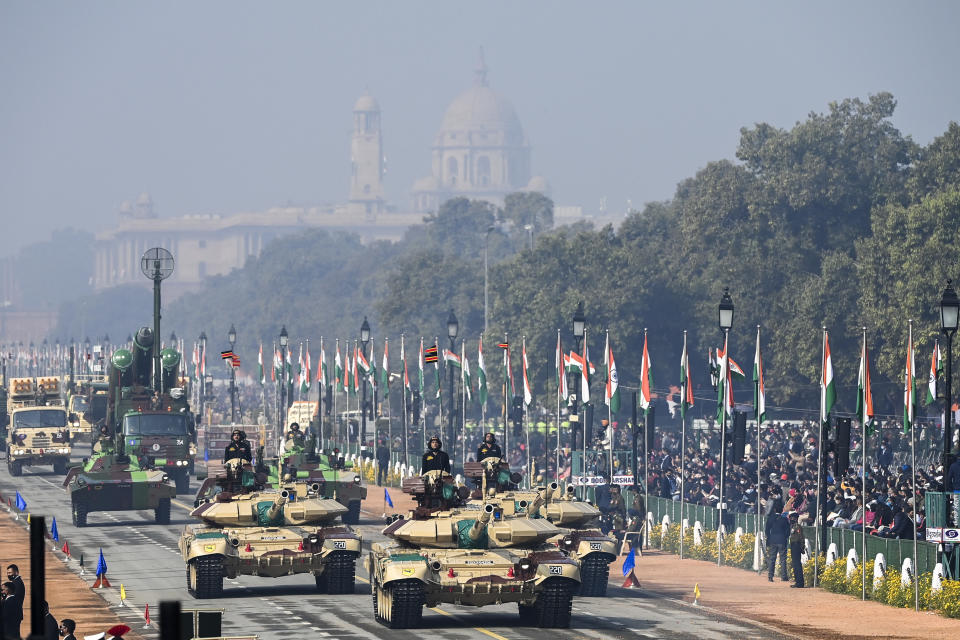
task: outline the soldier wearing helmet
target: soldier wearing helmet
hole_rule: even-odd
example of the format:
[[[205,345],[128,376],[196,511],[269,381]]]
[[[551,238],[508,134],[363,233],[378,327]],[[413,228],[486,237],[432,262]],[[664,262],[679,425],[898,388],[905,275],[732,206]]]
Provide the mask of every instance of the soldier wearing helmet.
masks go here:
[[[244,431],[237,429],[233,431],[230,443],[225,447],[224,456],[224,462],[232,459],[239,458],[252,463],[252,457],[251,446]]]
[[[478,449],[477,458],[478,461],[482,461],[487,457],[503,458],[501,447],[496,442],[495,434],[492,432],[487,432],[483,442]]]
[[[422,473],[438,470],[450,473],[451,467],[448,454],[442,450],[442,443],[439,437],[435,435],[429,440],[428,449],[423,455],[422,460]]]

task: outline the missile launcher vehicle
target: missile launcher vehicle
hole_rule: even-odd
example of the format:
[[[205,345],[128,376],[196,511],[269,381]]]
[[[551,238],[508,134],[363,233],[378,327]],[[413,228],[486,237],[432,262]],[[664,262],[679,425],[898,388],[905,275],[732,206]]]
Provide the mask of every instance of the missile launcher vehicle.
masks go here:
[[[569,627],[573,596],[580,583],[579,563],[547,541],[565,533],[545,518],[532,518],[517,511],[513,502],[468,504],[469,488],[456,486],[450,475],[440,471],[429,471],[425,476],[403,480],[403,491],[413,495],[418,504],[408,519],[394,519],[382,532],[391,541],[374,544],[365,562],[370,575],[375,619],[391,628],[411,628],[421,625],[423,606],[434,607],[444,604],[479,606],[516,602],[522,623],[544,627]]]

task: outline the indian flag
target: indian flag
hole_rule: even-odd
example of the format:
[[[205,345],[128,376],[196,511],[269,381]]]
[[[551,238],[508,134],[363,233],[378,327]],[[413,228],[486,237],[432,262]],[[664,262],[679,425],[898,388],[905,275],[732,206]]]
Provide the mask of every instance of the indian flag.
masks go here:
[[[381,384],[383,391],[383,398],[386,400],[389,396],[389,369],[388,346],[388,339],[384,339],[384,348],[381,371]]]
[[[317,376],[317,381],[321,387],[321,392],[324,392],[328,383],[328,371],[326,363],[325,351],[324,346],[323,339],[321,336],[320,343],[320,352]]]
[[[605,391],[605,402],[610,408],[611,413],[618,413],[620,406],[620,399],[618,374],[612,349],[610,346],[609,333],[606,334],[605,359],[607,367],[607,379]]]
[[[355,365],[366,375],[370,374],[371,370],[370,364],[364,354],[362,349],[357,349],[355,352]]]
[[[472,383],[468,361],[465,350],[465,342],[462,342],[461,347],[461,358],[462,364],[461,371],[462,381],[461,379],[464,398],[464,402],[472,402]]]
[[[259,371],[258,376],[259,382],[261,386],[265,384],[265,373],[263,363],[263,348],[261,343],[259,347],[258,360]]]
[[[454,352],[446,348],[443,352],[443,358],[445,365],[450,366],[461,367],[460,356]]]
[[[642,354],[640,390],[639,405],[648,414],[652,403],[652,386],[653,382],[652,377],[651,362],[648,350],[647,334],[645,329],[644,336],[644,342]]]
[[[559,396],[563,400],[567,400],[569,395],[566,378],[566,362],[567,358],[563,351],[559,329],[557,332],[557,344],[555,356],[556,376]]]
[[[765,409],[765,391],[761,350],[760,341],[760,329],[758,325],[754,365],[753,379],[755,383],[755,415],[758,425],[762,424],[766,420]]]
[[[942,364],[941,361],[941,355],[938,341],[935,341],[928,378],[927,390],[925,404],[929,405],[936,401],[937,393],[937,379],[941,371]]]
[[[866,336],[864,333],[858,378],[858,393],[856,413],[859,421],[864,425],[868,433],[873,433],[874,411],[872,397],[869,358],[866,342]]]
[[[478,365],[477,369],[478,387],[478,399],[481,406],[485,406],[488,394],[485,367],[482,342],[482,334],[479,339],[478,350]]]
[[[423,337],[421,337],[420,341],[418,359],[418,390],[422,398],[423,397],[424,391],[424,358]]]
[[[822,424],[828,424],[830,413],[836,401],[836,390],[833,371],[832,360],[829,345],[828,336],[828,332],[824,329],[823,338],[823,358],[821,382],[820,420]]]
[[[694,401],[689,361],[689,354],[687,348],[687,334],[684,330],[684,341],[681,359],[681,401],[680,406],[681,418],[685,420],[685,411],[694,405]]]
[[[335,366],[334,375],[335,379],[334,382],[337,391],[344,391],[344,372],[339,347],[339,338],[337,338],[335,344]]]
[[[405,356],[405,337],[401,334],[401,358],[403,370],[403,385],[406,395],[404,397],[408,397],[411,391],[411,386],[409,376],[408,368]]]
[[[718,409],[717,419],[723,422],[729,417],[733,417],[734,403],[734,398],[732,385],[731,360],[728,355],[728,338],[725,338],[724,346],[719,363]],[[721,353],[718,349],[718,357]]]
[[[525,336],[522,341],[522,365],[523,389],[524,405],[529,406],[532,401],[532,394],[528,377],[528,361],[525,346]]]
[[[904,376],[904,416],[903,429],[905,434],[909,433],[915,420],[915,406],[916,402],[915,391],[914,353],[912,339],[912,326],[911,324],[908,335],[907,352]]]
[[[309,341],[307,341],[306,347],[302,364],[301,384],[300,387],[301,393],[306,394],[308,393],[311,387],[311,376],[312,368],[309,350]]]

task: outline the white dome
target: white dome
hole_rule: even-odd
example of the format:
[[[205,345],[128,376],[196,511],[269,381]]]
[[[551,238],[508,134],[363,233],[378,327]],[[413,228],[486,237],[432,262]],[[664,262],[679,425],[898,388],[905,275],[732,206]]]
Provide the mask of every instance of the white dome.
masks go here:
[[[525,141],[521,124],[511,104],[487,86],[480,85],[468,89],[455,98],[446,109],[442,123],[440,135],[441,142],[446,139],[446,134],[454,134],[478,132],[503,132],[505,136],[504,143],[512,145],[523,145]]]
[[[376,99],[372,96],[366,93],[359,97],[353,108],[353,112],[362,111],[380,111],[379,105]]]

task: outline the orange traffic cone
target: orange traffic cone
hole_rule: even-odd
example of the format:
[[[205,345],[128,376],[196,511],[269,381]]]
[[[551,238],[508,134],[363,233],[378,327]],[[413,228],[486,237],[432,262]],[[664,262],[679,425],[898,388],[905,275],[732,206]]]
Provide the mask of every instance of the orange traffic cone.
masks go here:
[[[630,569],[622,586],[624,588],[640,588],[641,585],[633,569]]]
[[[145,607],[145,622],[144,629],[149,629],[151,625],[150,613],[149,608],[149,603],[147,603]]]

